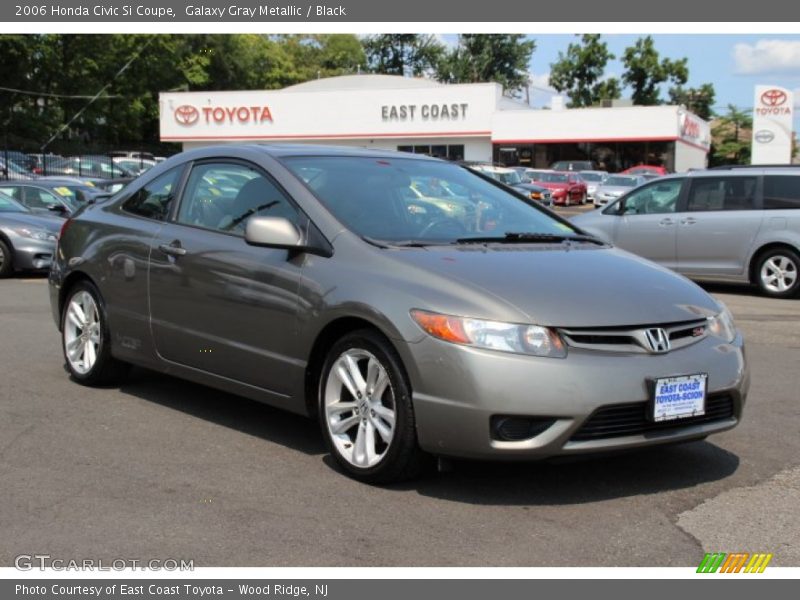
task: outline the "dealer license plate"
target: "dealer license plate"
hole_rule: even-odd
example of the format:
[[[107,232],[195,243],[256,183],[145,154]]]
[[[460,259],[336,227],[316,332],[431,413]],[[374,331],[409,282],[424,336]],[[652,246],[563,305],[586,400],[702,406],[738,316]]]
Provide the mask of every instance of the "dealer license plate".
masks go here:
[[[655,379],[652,419],[657,422],[700,416],[705,414],[707,379],[707,374],[698,374]]]

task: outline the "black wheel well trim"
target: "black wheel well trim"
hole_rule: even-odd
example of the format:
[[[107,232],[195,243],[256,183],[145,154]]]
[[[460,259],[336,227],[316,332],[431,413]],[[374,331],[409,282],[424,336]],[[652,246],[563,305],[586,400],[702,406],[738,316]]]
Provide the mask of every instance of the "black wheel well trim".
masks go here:
[[[11,253],[11,254],[12,260],[14,255],[14,250],[13,245],[6,235],[1,231],[0,232],[0,241],[3,241],[4,243],[8,248]]]
[[[775,249],[785,248],[800,256],[800,249],[792,245],[791,243],[782,241],[776,241],[767,243],[761,246],[754,252],[750,261],[748,277],[750,282],[754,284],[758,284],[756,271],[759,262],[761,258],[765,253]]]
[[[354,331],[366,329],[372,330],[382,336],[395,352],[398,358],[402,358],[392,337],[387,334],[385,330],[373,321],[358,315],[342,315],[331,320],[320,330],[315,339],[306,364],[304,389],[306,412],[312,418],[316,418],[318,413],[317,396],[319,380],[326,356],[331,347],[341,338]],[[412,390],[407,370],[407,366],[402,364],[408,390]]]

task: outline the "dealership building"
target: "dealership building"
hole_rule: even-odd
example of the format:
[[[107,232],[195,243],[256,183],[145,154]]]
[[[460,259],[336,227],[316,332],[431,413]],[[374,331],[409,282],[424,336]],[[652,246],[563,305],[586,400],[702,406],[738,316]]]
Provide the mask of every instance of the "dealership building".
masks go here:
[[[533,109],[526,104],[504,96],[498,83],[444,85],[429,80],[382,75],[356,75],[320,79],[274,91],[174,92],[160,94],[160,140],[181,143],[185,149],[221,143],[241,142],[334,144],[427,154],[452,160],[489,161],[542,168],[558,160],[594,160],[600,168],[616,171],[638,164],[657,164],[678,172],[706,166],[710,140],[709,124],[680,106],[614,106],[606,108],[565,109],[556,102],[548,109]]]

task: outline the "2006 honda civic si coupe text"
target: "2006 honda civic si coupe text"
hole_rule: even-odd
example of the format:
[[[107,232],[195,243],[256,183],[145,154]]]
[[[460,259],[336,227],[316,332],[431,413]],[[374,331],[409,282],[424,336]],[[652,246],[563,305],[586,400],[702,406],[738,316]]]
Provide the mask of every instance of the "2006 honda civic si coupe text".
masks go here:
[[[51,301],[69,371],[76,382],[91,385],[109,383],[133,363],[318,418],[330,452],[349,475],[368,482],[387,482],[415,476],[429,455],[501,459],[529,459],[641,447],[697,439],[734,427],[740,421],[749,383],[742,338],[726,308],[682,276],[601,242],[505,186],[463,167],[434,159],[382,151],[309,146],[243,145],[190,150],[159,164],[111,199],[87,206],[63,225],[50,278]]]

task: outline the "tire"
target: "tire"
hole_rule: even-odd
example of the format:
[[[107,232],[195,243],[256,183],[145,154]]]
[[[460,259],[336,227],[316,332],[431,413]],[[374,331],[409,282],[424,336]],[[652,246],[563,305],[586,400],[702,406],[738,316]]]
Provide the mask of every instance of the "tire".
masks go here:
[[[13,254],[11,250],[4,240],[0,239],[0,278],[5,278],[10,276],[13,272]]]
[[[581,195],[580,204],[582,206],[586,204],[587,202],[587,196],[585,193]]]
[[[792,249],[786,248],[776,248],[766,252],[759,256],[754,274],[756,282],[765,295],[775,298],[788,298],[796,296],[800,290],[800,255]]]
[[[62,348],[66,365],[73,379],[81,384],[89,386],[98,386],[111,384],[121,380],[128,371],[129,365],[111,357],[110,336],[104,303],[98,289],[90,281],[80,281],[69,290],[63,309],[61,322],[62,338]]]
[[[319,418],[324,439],[331,454],[343,470],[354,479],[371,484],[398,482],[416,477],[421,471],[425,461],[425,454],[418,448],[411,392],[401,360],[394,349],[385,338],[375,331],[364,329],[349,333],[336,342],[330,350],[322,367],[318,390]]]

